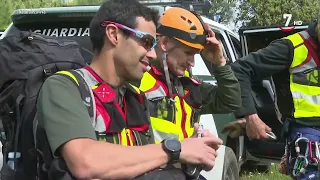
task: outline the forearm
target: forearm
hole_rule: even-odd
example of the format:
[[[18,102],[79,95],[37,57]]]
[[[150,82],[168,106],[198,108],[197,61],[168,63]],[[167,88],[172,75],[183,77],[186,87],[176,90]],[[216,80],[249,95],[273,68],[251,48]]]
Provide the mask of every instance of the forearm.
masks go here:
[[[251,83],[241,83],[241,98],[242,104],[241,108],[240,108],[235,112],[235,116],[238,118],[242,118],[248,115],[255,114],[257,113],[256,106],[253,98],[251,86]]]
[[[229,113],[234,111],[238,109],[241,105],[241,96],[240,85],[237,79],[234,75],[229,65],[223,66],[215,67],[215,77],[217,81],[217,86],[209,84],[202,84],[201,89],[203,96],[203,104],[202,113]]]
[[[155,144],[143,146],[136,146],[132,147],[109,144],[106,147],[106,143],[101,143],[99,142],[87,148],[88,152],[91,152],[90,161],[88,162],[93,162],[90,167],[92,176],[92,178],[101,179],[131,179],[137,176],[159,167],[167,163],[169,159],[168,155],[162,149],[161,145],[155,145]]]
[[[253,81],[257,82],[269,77],[280,72],[289,68],[293,58],[293,47],[291,42],[287,40],[276,40],[266,47],[256,52],[251,53],[248,55],[243,57],[232,64],[231,64],[233,72],[241,85],[242,103],[242,107],[239,111],[235,112],[238,117],[243,117],[243,116],[256,113],[255,103],[251,93],[252,93],[251,86]]]
[[[241,94],[241,98],[242,106],[235,113],[235,114],[237,118],[241,118],[247,115],[256,113],[256,109],[254,101],[252,94],[252,81],[256,78],[251,74],[250,67],[242,67],[241,65],[245,64],[243,62],[239,63],[241,60],[238,60],[239,62],[236,62],[231,66],[234,73],[239,82],[240,86]],[[247,56],[248,59],[251,56]]]

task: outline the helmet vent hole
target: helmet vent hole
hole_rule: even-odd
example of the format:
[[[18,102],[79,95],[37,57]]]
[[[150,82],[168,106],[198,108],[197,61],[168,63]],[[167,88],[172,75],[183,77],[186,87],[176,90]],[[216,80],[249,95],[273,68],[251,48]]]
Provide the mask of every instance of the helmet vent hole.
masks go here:
[[[186,20],[186,18],[184,16],[180,16],[182,20],[183,19],[185,22]]]
[[[192,23],[190,20],[186,21],[189,23],[190,26]]]
[[[197,30],[197,28],[194,24],[193,26],[191,26],[190,30]]]

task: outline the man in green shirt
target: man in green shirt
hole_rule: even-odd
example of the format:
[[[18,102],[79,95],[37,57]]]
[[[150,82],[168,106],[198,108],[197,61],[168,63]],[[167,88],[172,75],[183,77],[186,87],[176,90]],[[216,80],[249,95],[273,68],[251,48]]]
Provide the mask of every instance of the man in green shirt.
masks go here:
[[[94,94],[94,98],[82,100],[81,95],[76,85],[79,81],[58,75],[49,77],[44,83],[38,98],[37,106],[39,123],[39,127],[45,131],[54,160],[59,167],[51,167],[56,175],[64,178],[73,176],[77,179],[132,179],[169,163],[179,162],[203,165],[205,170],[212,170],[217,155],[216,150],[222,141],[205,131],[203,138],[188,138],[181,142],[173,139],[167,139],[161,145],[152,143],[152,134],[149,130],[149,120],[140,91],[127,83],[127,81],[140,80],[147,69],[145,65],[151,59],[155,59],[156,55],[154,49],[157,19],[158,14],[152,10],[143,6],[135,0],[110,0],[103,3],[90,25],[90,36],[95,54],[89,66],[76,70],[75,74],[81,75]],[[90,117],[86,106],[91,100],[95,100],[96,118],[90,121]],[[176,146],[171,147],[172,143]],[[70,77],[75,77],[69,74]]]
[[[222,44],[217,40],[213,31],[203,23],[200,16],[182,8],[174,7],[165,11],[159,22],[157,29],[159,35],[159,39],[156,48],[157,56],[157,60],[152,62],[151,70],[146,72],[141,82],[140,89],[145,92],[149,102],[151,121],[157,144],[169,136],[174,136],[179,138],[179,140],[192,136],[194,132],[193,124],[197,122],[201,114],[224,113],[230,113],[240,108],[241,102],[240,84],[232,71],[230,66],[226,64],[226,59],[223,55]],[[188,70],[196,64],[195,55],[200,53],[204,59],[210,61],[214,66],[214,75],[217,80],[218,86],[203,82],[199,82],[189,75]]]

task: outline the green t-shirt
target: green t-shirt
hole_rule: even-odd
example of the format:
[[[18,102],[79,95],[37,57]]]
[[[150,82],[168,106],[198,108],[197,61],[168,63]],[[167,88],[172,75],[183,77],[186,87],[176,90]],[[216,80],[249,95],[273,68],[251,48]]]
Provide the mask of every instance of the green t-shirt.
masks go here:
[[[60,153],[57,151],[60,146],[71,140],[78,138],[88,138],[96,140],[96,135],[93,127],[91,121],[88,111],[81,98],[80,93],[77,86],[72,81],[65,77],[61,76],[51,76],[45,81],[39,94],[37,105],[37,109],[38,117],[39,122],[38,125],[44,128],[52,151],[53,155],[57,156]]]

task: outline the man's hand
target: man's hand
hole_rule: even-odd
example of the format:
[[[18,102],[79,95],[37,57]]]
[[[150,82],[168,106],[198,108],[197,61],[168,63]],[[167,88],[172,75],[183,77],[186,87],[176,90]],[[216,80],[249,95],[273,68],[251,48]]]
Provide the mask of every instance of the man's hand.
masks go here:
[[[253,114],[245,117],[246,119],[247,124],[246,127],[246,131],[247,135],[250,140],[255,139],[268,139],[268,137],[266,134],[267,132],[271,132],[273,130],[268,126],[261,120],[257,114]]]
[[[226,59],[224,58],[223,51],[223,45],[216,39],[215,34],[211,29],[209,25],[207,24],[206,23],[206,27],[208,31],[209,36],[210,37],[206,38],[207,43],[201,53],[200,53],[203,58],[209,61],[218,66],[224,66],[226,63]]]
[[[219,138],[210,133],[209,130],[205,129],[203,129],[202,133],[202,137],[210,137],[217,138],[221,140],[221,143],[213,144],[211,146],[213,149],[217,151],[222,143],[222,140]],[[194,133],[192,137],[193,137],[197,138],[198,136],[197,132],[199,127],[199,124],[197,123],[194,124],[194,129],[195,129]]]
[[[228,132],[228,134],[231,138],[235,138],[240,136],[245,135],[246,131],[246,120],[244,119],[238,119],[235,121],[231,122],[224,126],[222,130],[221,129],[221,133],[225,133]]]
[[[187,138],[183,140],[182,140],[181,144],[182,148],[181,149],[180,160],[182,163],[189,164],[199,164],[204,165],[204,170],[206,171],[210,171],[214,166],[215,160],[218,154],[216,150],[217,150],[222,143],[222,140],[208,132],[208,131],[204,130],[203,135],[203,137],[199,138],[191,137],[193,138]],[[197,131],[198,125],[196,123],[195,128],[195,134]]]

